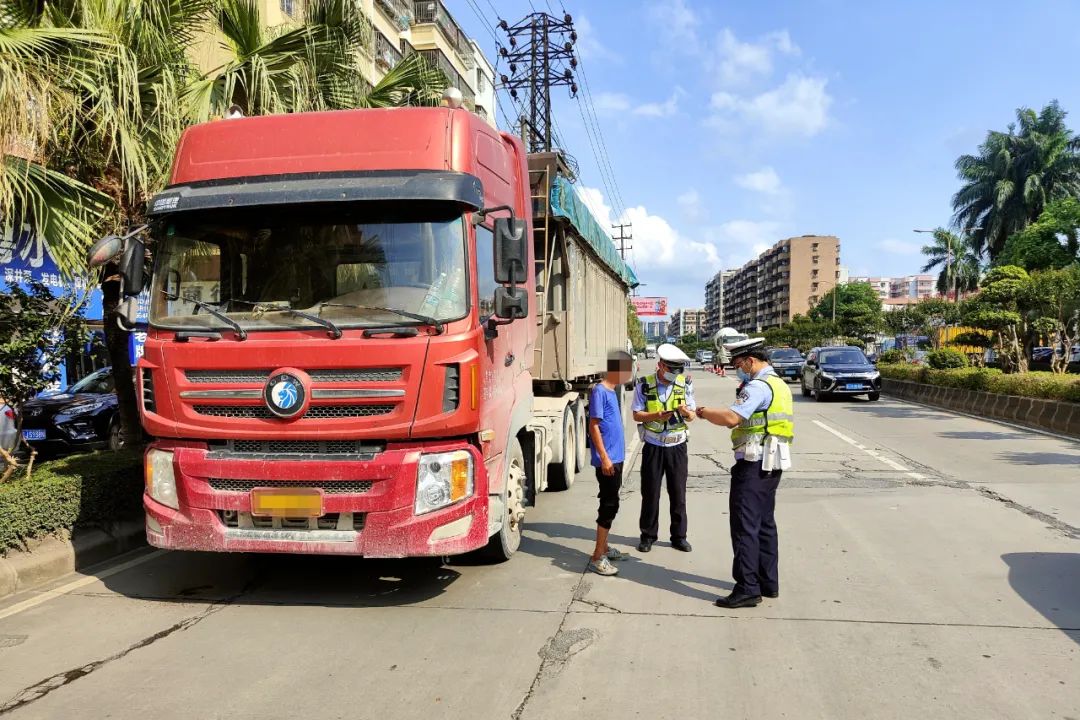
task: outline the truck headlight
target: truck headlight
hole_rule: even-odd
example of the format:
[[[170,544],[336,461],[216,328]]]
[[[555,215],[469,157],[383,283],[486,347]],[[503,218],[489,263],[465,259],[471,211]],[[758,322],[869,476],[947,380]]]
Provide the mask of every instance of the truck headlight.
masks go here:
[[[151,449],[147,453],[144,459],[146,491],[151,498],[164,505],[174,509],[179,508],[173,464],[173,452]]]
[[[466,451],[461,450],[447,453],[422,454],[418,467],[415,506],[415,514],[420,515],[446,507],[471,496],[474,488],[474,472],[472,455]]]

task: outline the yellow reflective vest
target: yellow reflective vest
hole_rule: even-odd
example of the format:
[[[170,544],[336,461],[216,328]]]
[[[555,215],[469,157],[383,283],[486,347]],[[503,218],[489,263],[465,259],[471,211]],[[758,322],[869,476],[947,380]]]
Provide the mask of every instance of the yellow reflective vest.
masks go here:
[[[792,441],[794,433],[794,404],[791,392],[786,382],[773,373],[760,378],[756,378],[750,382],[766,382],[772,391],[772,401],[766,410],[753,413],[750,417],[743,420],[732,431],[731,436],[733,449],[738,450],[747,444],[752,437],[759,435],[763,441],[765,436],[770,435]]]
[[[686,403],[686,377],[681,374],[676,377],[672,389],[664,403],[660,401],[656,374],[654,373],[642,379],[645,410],[650,413],[665,411],[672,411],[677,407]],[[654,433],[671,432],[681,432],[687,430],[687,426],[681,415],[676,414],[669,423],[651,421],[643,424],[646,429]]]

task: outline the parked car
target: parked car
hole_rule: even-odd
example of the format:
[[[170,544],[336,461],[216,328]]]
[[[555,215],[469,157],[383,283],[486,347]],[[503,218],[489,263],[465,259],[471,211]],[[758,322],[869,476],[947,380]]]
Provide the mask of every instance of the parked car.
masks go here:
[[[0,402],[0,448],[7,450],[11,450],[16,446],[17,432],[17,428],[16,415],[14,409],[10,406]]]
[[[805,360],[804,356],[796,348],[782,347],[768,349],[769,362],[780,377],[786,381],[797,381],[801,376]]]
[[[807,356],[801,379],[801,390],[804,397],[814,396],[816,400],[821,401],[833,395],[867,395],[869,400],[876,401],[880,398],[881,377],[879,372],[859,348],[850,346],[816,348]]]
[[[698,350],[696,354],[698,363],[702,365],[711,365],[714,361],[714,353],[710,350]]]
[[[104,368],[89,375],[62,392],[41,396],[25,404],[21,410],[23,421],[22,436],[34,449],[48,453],[107,448],[117,450],[123,446],[118,413],[118,405],[111,368]]]

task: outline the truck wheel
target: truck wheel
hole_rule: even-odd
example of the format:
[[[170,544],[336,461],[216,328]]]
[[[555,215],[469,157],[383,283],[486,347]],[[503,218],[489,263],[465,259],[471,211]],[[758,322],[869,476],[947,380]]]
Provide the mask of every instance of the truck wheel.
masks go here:
[[[575,422],[572,408],[568,406],[564,409],[562,429],[562,462],[550,465],[548,473],[548,489],[559,491],[569,489],[573,484],[576,473],[576,453],[577,445],[575,437]]]
[[[580,400],[573,404],[574,409],[576,440],[576,457],[575,472],[581,472],[589,465],[591,457],[587,441],[587,417],[586,404],[584,400]]]
[[[527,482],[524,457],[519,441],[515,439],[511,444],[508,455],[506,485],[504,493],[504,515],[502,525],[499,531],[489,539],[488,545],[482,551],[483,557],[494,562],[505,562],[519,549],[525,513],[525,486]]]

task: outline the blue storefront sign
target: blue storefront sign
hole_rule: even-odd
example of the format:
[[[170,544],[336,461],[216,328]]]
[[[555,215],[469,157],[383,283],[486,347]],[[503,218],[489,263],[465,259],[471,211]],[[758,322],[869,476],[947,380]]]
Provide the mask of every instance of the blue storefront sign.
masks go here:
[[[65,277],[60,271],[44,238],[30,226],[25,224],[18,228],[11,224],[5,224],[0,227],[0,290],[5,292],[15,285],[29,291],[31,281],[40,282],[58,295],[71,291],[78,298],[85,301],[85,318],[92,323],[101,323],[103,319],[103,294],[97,282],[84,277]],[[145,330],[149,308],[149,292],[144,292],[139,296],[138,330],[132,333],[129,349],[129,356],[133,364],[141,357],[146,336]],[[69,383],[65,375],[60,381],[62,387]]]

